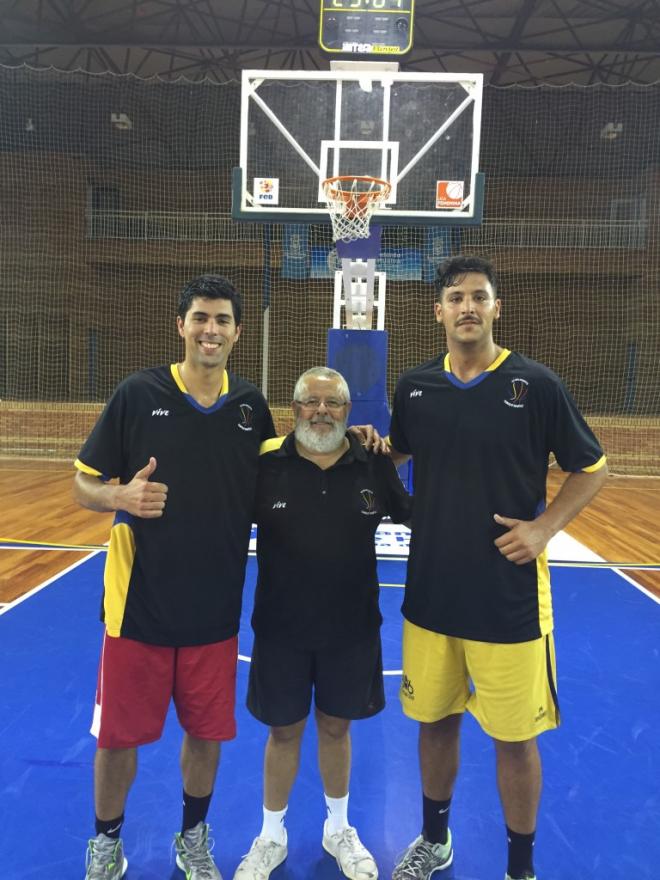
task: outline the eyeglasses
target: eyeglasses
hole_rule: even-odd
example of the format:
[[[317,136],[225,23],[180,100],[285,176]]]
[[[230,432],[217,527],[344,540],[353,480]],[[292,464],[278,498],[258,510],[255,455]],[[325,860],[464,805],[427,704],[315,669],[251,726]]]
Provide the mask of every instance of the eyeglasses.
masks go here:
[[[302,401],[294,401],[304,409],[311,410],[317,410],[323,403],[328,411],[340,411],[347,403],[334,399],[326,399],[310,398]]]

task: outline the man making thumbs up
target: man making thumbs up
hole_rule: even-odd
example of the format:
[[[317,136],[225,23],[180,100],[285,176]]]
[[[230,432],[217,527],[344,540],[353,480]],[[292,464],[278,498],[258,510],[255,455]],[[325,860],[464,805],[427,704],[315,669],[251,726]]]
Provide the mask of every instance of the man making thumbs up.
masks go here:
[[[184,733],[181,755],[184,806],[181,832],[174,836],[178,864],[188,880],[219,880],[220,875],[211,855],[206,819],[220,755],[220,742],[235,735],[234,706],[237,637],[260,444],[275,435],[271,414],[260,391],[225,368],[241,329],[241,297],[225,278],[205,275],[190,282],[180,296],[176,326],[185,343],[184,362],[137,372],[119,384],[79,454],[74,485],[75,500],[88,509],[115,512],[105,572],[102,616],[105,626],[92,731],[96,736],[95,781],[96,836],[88,844],[86,880],[119,880],[127,868],[120,834],[127,795],[136,773],[137,747],[159,739],[171,697]]]

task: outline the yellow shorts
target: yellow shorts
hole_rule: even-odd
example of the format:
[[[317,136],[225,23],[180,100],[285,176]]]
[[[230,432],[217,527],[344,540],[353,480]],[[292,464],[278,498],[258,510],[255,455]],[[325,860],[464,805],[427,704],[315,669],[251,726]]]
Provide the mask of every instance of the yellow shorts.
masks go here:
[[[445,636],[404,621],[403,642],[403,671],[400,695],[403,710],[406,715],[420,722],[435,722],[449,715],[470,711],[487,734],[497,739],[510,742],[525,741],[559,725],[554,641],[551,633],[533,641],[510,644],[480,642]]]

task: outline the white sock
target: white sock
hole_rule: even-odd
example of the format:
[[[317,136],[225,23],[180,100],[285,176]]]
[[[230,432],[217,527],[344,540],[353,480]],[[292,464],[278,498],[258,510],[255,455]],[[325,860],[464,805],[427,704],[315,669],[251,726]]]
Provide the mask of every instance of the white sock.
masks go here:
[[[324,795],[328,813],[327,826],[328,833],[332,835],[340,832],[348,827],[348,815],[347,817],[349,793],[341,798],[332,798],[326,795]]]
[[[263,824],[261,832],[259,836],[279,844],[284,844],[285,840],[285,832],[284,823],[288,805],[281,810],[277,811],[268,810],[264,805],[263,810]]]

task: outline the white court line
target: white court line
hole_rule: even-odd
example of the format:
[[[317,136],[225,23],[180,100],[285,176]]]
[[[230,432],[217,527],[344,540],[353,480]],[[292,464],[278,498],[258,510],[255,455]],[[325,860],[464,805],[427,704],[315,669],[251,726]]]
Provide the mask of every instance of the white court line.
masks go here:
[[[607,564],[606,560],[566,533],[562,531],[552,538],[548,546],[548,555],[557,560],[566,560],[592,562],[602,562]],[[660,604],[660,598],[629,576],[621,569],[611,566],[611,570],[657,604]]]
[[[384,522],[378,528],[377,557],[378,561],[406,561],[410,530],[403,526]],[[607,564],[606,560],[562,530],[552,538],[548,546],[548,556],[555,561],[572,561],[597,562]],[[107,552],[107,547],[89,553],[89,554],[15,600],[4,605],[0,604],[0,616],[54,582],[100,552]],[[660,605],[660,598],[619,569],[611,567],[614,572],[654,602]],[[251,538],[248,556],[255,556],[255,540]],[[16,548],[5,546],[0,549],[38,549],[22,546]],[[239,655],[239,659],[249,662],[249,658]],[[405,555],[400,551],[405,550]]]
[[[0,616],[6,613],[59,579],[87,561],[100,552],[106,551],[97,550],[90,553],[29,591],[11,602],[7,603],[4,607],[0,607]]]
[[[620,569],[614,568],[612,570],[623,579],[634,586],[634,587],[656,603],[660,605],[660,597],[655,595],[655,594],[636,581]]]
[[[42,546],[37,543],[34,544],[4,544],[0,545],[0,551],[5,550],[16,550],[34,552],[75,552],[79,553],[91,552],[90,546],[46,546]],[[94,552],[107,552],[108,547],[107,545],[94,550]]]

